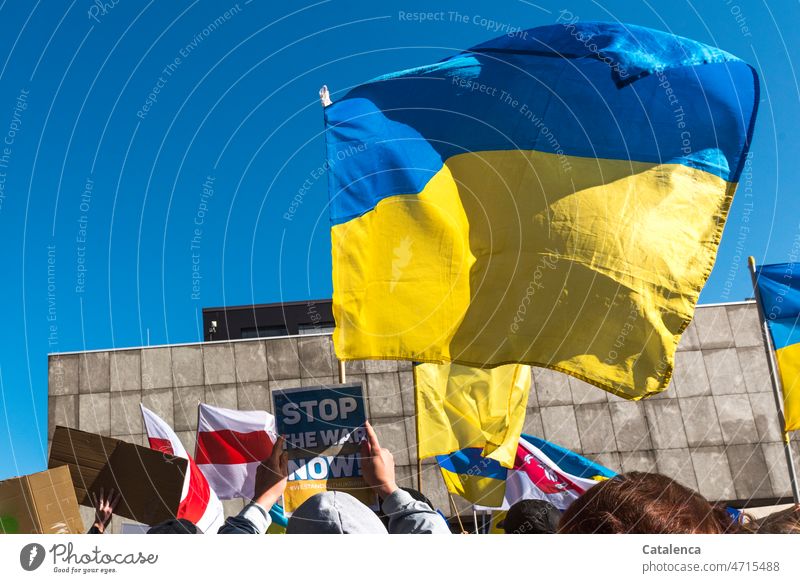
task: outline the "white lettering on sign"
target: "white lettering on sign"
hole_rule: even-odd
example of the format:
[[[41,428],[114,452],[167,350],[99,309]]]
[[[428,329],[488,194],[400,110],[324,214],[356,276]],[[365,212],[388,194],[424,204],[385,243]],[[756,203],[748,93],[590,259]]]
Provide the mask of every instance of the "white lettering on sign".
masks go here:
[[[282,408],[282,413],[284,417],[284,421],[287,425],[291,425],[295,424],[300,421],[301,417],[297,409],[297,405],[294,403],[286,403]]]
[[[337,418],[337,403],[332,399],[323,399],[319,404],[319,414],[320,418],[324,421],[331,421]]]
[[[317,457],[309,461],[306,467],[310,479],[317,480],[325,479],[327,475],[327,469],[328,465],[324,459]]]
[[[320,440],[323,446],[342,445],[346,443],[359,443],[364,439],[366,432],[363,426],[352,430],[347,428],[325,429],[319,432]]]
[[[344,456],[319,456],[309,459],[288,459],[288,467],[289,481],[304,480],[322,480],[334,478],[345,478],[360,475],[360,461],[356,453]]]
[[[300,433],[287,434],[285,437],[288,449],[309,448],[317,447],[317,436],[315,432],[302,432]]]
[[[304,420],[312,422],[318,419],[328,422],[336,420],[343,420],[347,419],[348,415],[357,410],[357,402],[355,398],[347,396],[336,399],[326,398],[319,401],[315,400],[301,401],[297,403],[291,402],[284,404],[281,411],[284,419],[284,423],[288,425],[294,425]]]

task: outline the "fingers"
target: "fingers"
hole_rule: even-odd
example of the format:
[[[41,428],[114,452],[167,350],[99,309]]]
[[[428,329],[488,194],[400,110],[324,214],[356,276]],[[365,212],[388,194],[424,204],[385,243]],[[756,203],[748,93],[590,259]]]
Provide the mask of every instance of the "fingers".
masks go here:
[[[360,444],[359,449],[360,447],[360,454],[361,458],[367,458],[371,457],[371,449],[369,443],[367,439],[363,439]]]
[[[112,488],[109,491],[107,495],[103,487],[101,487],[99,493],[91,494],[89,496],[94,505],[96,510],[102,512],[113,512],[121,499],[121,493]]]
[[[112,490],[113,497],[111,497],[109,506],[111,511],[115,509],[119,502],[121,498],[121,492],[116,492]]]
[[[376,433],[370,423],[367,421],[365,425],[367,441],[369,445],[370,451],[373,454],[381,451],[381,447]]]
[[[279,435],[273,445],[273,448],[270,456],[270,460],[280,463],[280,459],[284,451],[285,440],[283,436]]]

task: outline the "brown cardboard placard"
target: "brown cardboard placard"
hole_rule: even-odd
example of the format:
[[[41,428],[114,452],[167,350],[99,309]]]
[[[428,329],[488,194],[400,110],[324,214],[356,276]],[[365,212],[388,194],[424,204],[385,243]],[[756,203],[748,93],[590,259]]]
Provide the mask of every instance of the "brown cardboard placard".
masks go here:
[[[70,474],[68,468],[61,467],[0,482],[0,533],[11,534],[78,534],[83,532],[83,526]]]
[[[64,427],[57,425],[52,441],[49,463],[50,467],[65,465],[69,467],[78,503],[90,507],[94,506],[90,496],[99,493],[101,488],[107,493],[112,489],[122,494],[114,514],[152,525],[175,517],[179,506],[188,460],[112,438]]]

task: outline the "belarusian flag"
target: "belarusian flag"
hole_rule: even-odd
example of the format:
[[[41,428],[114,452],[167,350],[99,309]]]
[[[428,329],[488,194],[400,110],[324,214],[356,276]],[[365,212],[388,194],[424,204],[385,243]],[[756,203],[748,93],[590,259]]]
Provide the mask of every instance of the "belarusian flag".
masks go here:
[[[256,471],[260,463],[270,456],[277,434],[275,417],[265,411],[239,411],[200,404],[199,409],[196,457],[198,465],[221,499],[244,498],[249,499],[254,496],[254,484]]]
[[[218,497],[192,458],[188,454],[180,440],[172,428],[162,419],[144,406],[140,405],[149,442],[150,448],[171,455],[188,459],[188,470],[185,476],[180,504],[175,518],[183,518],[192,522],[204,533],[215,534],[224,522],[224,513],[222,505]]]

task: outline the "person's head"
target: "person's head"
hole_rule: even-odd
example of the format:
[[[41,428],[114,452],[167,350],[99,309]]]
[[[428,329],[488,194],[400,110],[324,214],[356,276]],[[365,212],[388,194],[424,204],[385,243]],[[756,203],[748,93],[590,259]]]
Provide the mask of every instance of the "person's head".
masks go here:
[[[551,503],[543,500],[521,500],[510,507],[501,525],[506,534],[551,534],[557,531],[561,514]]]
[[[376,514],[366,506],[351,495],[343,492],[335,491],[329,491],[314,495],[303,503],[292,515],[289,519],[286,532],[290,534],[388,534],[386,529]]]
[[[195,524],[188,520],[182,518],[180,519],[170,519],[154,525],[148,529],[147,534],[199,534],[199,530]]]
[[[600,482],[591,488],[571,505],[562,515],[559,526],[559,533],[576,534],[598,533],[603,534],[630,533],[645,534],[681,534],[700,533],[715,534],[733,531],[737,528],[724,509],[712,504],[701,495],[661,474],[637,472],[629,472]]]
[[[762,534],[800,534],[800,505],[796,505],[785,510],[771,514],[754,522],[755,532]]]

